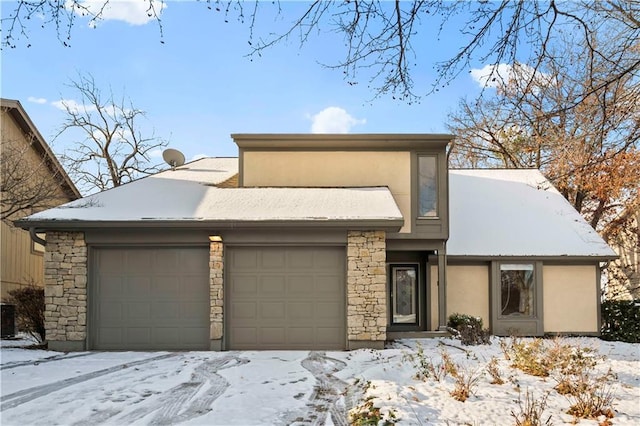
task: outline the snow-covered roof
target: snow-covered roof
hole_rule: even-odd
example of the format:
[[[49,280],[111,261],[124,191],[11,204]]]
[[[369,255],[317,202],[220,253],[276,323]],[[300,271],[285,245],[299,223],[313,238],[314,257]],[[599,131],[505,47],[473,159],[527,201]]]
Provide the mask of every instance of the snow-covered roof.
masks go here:
[[[506,170],[487,169],[483,170],[450,170],[449,176],[450,222],[450,237],[447,244],[447,254],[454,256],[576,256],[616,257],[615,253],[582,217],[538,170]]]
[[[233,223],[248,222],[288,222],[379,221],[387,226],[400,228],[403,221],[402,215],[387,187],[329,188],[220,188],[215,186],[236,175],[238,166],[237,159],[207,158],[195,161],[173,170],[169,170],[51,209],[29,216],[22,225],[32,223],[38,226],[55,223],[81,223],[120,222],[124,223],[181,222]]]

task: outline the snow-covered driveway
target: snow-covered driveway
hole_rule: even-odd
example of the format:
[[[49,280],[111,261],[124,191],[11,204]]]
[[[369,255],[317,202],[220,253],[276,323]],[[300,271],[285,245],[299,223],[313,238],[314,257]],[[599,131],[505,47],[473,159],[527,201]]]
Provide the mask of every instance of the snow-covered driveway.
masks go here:
[[[6,425],[47,424],[92,425],[99,424],[323,424],[346,424],[346,413],[353,398],[346,397],[347,383],[332,375],[346,366],[345,362],[321,352],[290,351],[250,352],[93,352],[66,355],[42,351],[28,351],[21,349],[2,349],[2,396],[0,400],[1,424]],[[11,351],[51,356],[33,360],[12,360]]]
[[[514,420],[511,413],[518,410],[519,389],[533,392],[536,397],[546,395],[545,419],[549,415],[553,424],[570,423],[574,420],[567,412],[569,404],[566,398],[553,390],[554,380],[529,376],[514,368],[503,358],[496,338],[493,345],[461,348],[458,341],[448,339],[428,339],[419,341],[398,341],[391,349],[342,352],[277,351],[252,352],[104,352],[62,353],[6,347],[13,341],[0,341],[1,372],[0,425],[114,425],[181,424],[204,425],[347,425],[349,410],[357,405],[377,407],[382,415],[400,424],[421,425],[513,425]],[[610,420],[615,425],[640,425],[640,345],[574,338],[565,340],[573,345],[593,347],[604,358],[598,371],[610,370],[615,378],[612,384],[614,418]],[[457,401],[449,395],[454,383],[449,379],[438,382],[416,378],[416,365],[410,358],[419,343],[426,355],[435,362],[444,349],[448,351],[453,361],[462,368],[482,371],[490,360],[496,358],[506,383],[496,386],[486,374],[481,377],[478,386],[466,402]],[[582,420],[579,424],[596,426],[604,419]]]

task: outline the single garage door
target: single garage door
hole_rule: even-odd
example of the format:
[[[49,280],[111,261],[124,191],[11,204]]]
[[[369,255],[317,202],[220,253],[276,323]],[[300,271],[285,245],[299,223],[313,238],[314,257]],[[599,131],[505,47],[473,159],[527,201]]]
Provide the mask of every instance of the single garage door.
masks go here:
[[[345,325],[346,321],[345,296],[345,251],[343,247],[228,247],[226,253],[227,291],[226,317],[228,349],[344,349],[346,345]]]
[[[103,350],[209,350],[209,247],[168,247],[164,248],[99,248],[92,251],[93,278],[92,307],[94,311],[90,324],[92,348]]]

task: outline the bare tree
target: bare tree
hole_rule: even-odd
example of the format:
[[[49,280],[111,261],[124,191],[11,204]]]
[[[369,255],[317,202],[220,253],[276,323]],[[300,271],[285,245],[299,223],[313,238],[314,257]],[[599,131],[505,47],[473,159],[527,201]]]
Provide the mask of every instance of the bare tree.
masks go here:
[[[629,74],[610,84],[601,83],[607,76],[608,61],[592,62],[590,47],[577,45],[572,39],[567,39],[565,47],[556,59],[544,63],[536,70],[524,67],[512,68],[508,76],[498,76],[492,83],[496,88],[495,96],[461,101],[457,112],[450,115],[450,130],[458,136],[449,152],[451,165],[461,167],[539,168],[565,197],[611,245],[625,250],[640,255],[639,239],[632,236],[638,234],[638,222],[633,219],[640,210],[640,196],[638,192],[638,177],[640,173],[640,79]],[[629,285],[640,267],[636,265],[619,265],[609,278],[626,276]],[[585,98],[585,87],[599,87]]]
[[[91,75],[79,75],[77,79],[71,81],[69,85],[80,98],[79,102],[67,100],[61,101],[67,116],[56,138],[65,132],[77,137],[73,148],[69,149],[60,157],[82,191],[103,190],[121,185],[142,176],[154,173],[160,170],[158,164],[151,164],[150,153],[167,145],[166,141],[153,135],[146,135],[142,133],[140,121],[145,117],[145,112],[134,107],[131,101],[123,98],[117,101],[111,89],[104,97]]]
[[[369,80],[375,96],[386,94],[411,102],[445,86],[475,62],[494,65],[524,63],[536,70],[543,64],[556,59],[552,52],[562,34],[574,34],[578,43],[588,47],[587,70],[593,71],[595,63],[607,62],[607,77],[586,85],[565,108],[572,108],[593,93],[631,75],[637,76],[640,66],[640,2],[633,0],[532,1],[522,0],[478,1],[419,0],[386,2],[349,0],[339,1],[309,1],[299,15],[288,17],[289,26],[277,33],[265,35],[255,33],[256,23],[266,8],[274,8],[279,15],[287,16],[289,9],[278,2],[246,2],[239,0],[200,0],[207,8],[223,15],[226,23],[232,16],[249,26],[250,55],[261,55],[272,46],[291,38],[297,38],[302,46],[314,36],[330,31],[342,34],[345,40],[343,58],[327,66],[342,70],[350,85]],[[62,43],[68,44],[76,17],[85,14],[94,22],[101,20],[110,0],[100,0],[97,7],[89,8],[83,0],[19,0],[15,8],[2,19],[5,32],[2,42],[3,46],[16,46],[17,39],[28,36],[28,20],[39,14],[46,17],[45,25],[53,25]],[[435,51],[415,51],[413,41],[436,28],[437,38],[451,38],[452,32],[461,40],[459,48],[448,55],[448,59],[435,63],[436,79],[430,88],[416,87],[413,77],[416,68],[433,63]],[[146,2],[148,15],[157,21],[162,42],[161,3],[157,0],[141,0]],[[607,44],[592,43],[594,32],[608,32],[612,36]]]
[[[61,173],[58,168],[53,165],[48,157],[36,155],[32,146],[35,142],[35,136],[30,136],[26,143],[19,140],[12,139],[4,125],[2,131],[1,161],[0,174],[1,216],[2,220],[12,220],[18,217],[34,213],[67,201],[68,197],[60,188]]]

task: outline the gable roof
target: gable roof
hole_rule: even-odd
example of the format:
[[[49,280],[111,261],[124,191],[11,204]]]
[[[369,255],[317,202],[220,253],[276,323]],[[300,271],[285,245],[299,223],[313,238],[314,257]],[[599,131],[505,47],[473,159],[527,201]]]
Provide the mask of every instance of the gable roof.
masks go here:
[[[70,199],[77,199],[82,197],[80,193],[40,133],[18,100],[0,98],[0,107],[6,110],[25,134],[29,136],[33,136],[33,147],[37,153],[47,160],[46,163],[51,169],[52,174],[61,177],[60,185]]]
[[[449,176],[450,222],[450,237],[447,244],[447,253],[452,256],[569,256],[615,258],[616,254],[599,235],[537,169],[475,169],[471,170],[450,170]]]
[[[289,225],[312,226],[356,226],[358,230],[367,226],[397,231],[403,225],[403,217],[387,187],[346,188],[219,188],[237,174],[238,162],[236,158],[205,158],[184,165],[173,170],[167,170],[67,204],[35,214],[16,222],[20,226],[47,229],[99,227],[108,224],[139,227],[150,226],[192,226],[240,227]]]

